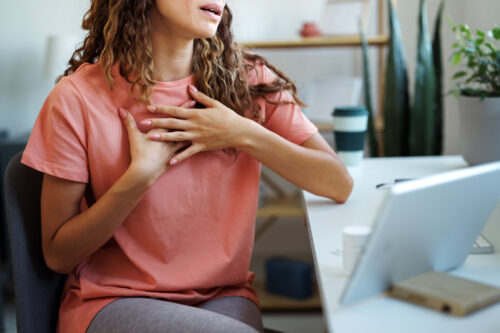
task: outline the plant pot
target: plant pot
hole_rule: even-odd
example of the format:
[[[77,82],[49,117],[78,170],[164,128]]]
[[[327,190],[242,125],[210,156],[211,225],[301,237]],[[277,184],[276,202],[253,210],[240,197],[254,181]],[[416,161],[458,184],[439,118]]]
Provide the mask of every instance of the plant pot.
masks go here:
[[[471,165],[475,165],[500,160],[500,98],[487,98],[482,101],[477,97],[471,97],[461,96],[459,101],[460,121],[460,135],[462,154],[465,160]]]

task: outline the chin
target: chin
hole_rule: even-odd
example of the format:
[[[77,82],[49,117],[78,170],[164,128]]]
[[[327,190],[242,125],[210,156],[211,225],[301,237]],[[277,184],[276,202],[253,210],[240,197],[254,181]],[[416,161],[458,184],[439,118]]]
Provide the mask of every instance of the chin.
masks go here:
[[[197,31],[195,33],[195,39],[197,39],[210,38],[215,36],[217,31],[217,27],[213,28],[211,27],[207,27],[203,29],[197,29]]]
[[[193,37],[193,39],[204,39],[211,38],[215,36],[215,33],[211,34],[207,34],[209,33],[205,34],[199,34]]]

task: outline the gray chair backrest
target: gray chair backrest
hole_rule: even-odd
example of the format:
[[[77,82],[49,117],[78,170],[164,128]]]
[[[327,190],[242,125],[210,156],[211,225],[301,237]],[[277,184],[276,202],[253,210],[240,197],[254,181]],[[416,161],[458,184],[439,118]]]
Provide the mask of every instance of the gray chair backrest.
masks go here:
[[[5,173],[5,198],[9,239],[11,247],[12,263],[14,282],[18,332],[25,333],[35,332],[40,333],[52,333],[56,331],[58,312],[62,288],[65,280],[65,276],[52,271],[47,267],[42,253],[41,236],[40,202],[43,174],[20,163],[22,153],[19,153],[11,159]]]

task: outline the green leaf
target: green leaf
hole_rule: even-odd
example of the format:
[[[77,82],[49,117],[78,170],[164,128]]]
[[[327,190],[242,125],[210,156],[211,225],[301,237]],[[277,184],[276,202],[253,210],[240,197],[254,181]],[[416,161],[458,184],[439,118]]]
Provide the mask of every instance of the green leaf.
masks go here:
[[[387,55],[387,62],[385,76],[385,85],[383,102],[384,108],[384,150],[385,156],[407,156],[409,152],[408,150],[409,130],[409,99],[408,76],[401,35],[401,31],[399,21],[391,0],[387,0],[389,12],[389,18],[390,38]]]
[[[372,103],[370,77],[370,72],[368,52],[368,45],[364,31],[360,19],[359,26],[360,35],[362,43],[363,65],[363,80],[365,103],[368,113],[368,123],[367,130],[370,153],[370,157],[378,157],[379,155],[378,142],[374,126],[374,119]]]
[[[486,36],[484,32],[480,30],[477,30],[476,33],[480,38],[484,39]]]
[[[462,59],[462,54],[458,52],[454,54],[452,58],[452,62],[453,66],[455,66],[459,65]]]
[[[463,77],[467,75],[467,72],[463,71],[458,71],[460,72],[455,73],[452,78],[453,79],[455,80]]]
[[[456,25],[452,18],[450,16],[446,15],[446,19],[448,23],[448,24],[455,33],[456,30]]]
[[[460,24],[459,27],[461,31],[467,33],[465,32],[470,32],[470,27],[469,29],[468,25]]]
[[[476,73],[474,74],[468,78],[465,82],[465,84],[468,84],[479,79],[481,74],[480,73]]]
[[[485,56],[488,58],[488,59],[491,65],[495,66],[496,64],[497,58],[497,54],[492,52],[491,52]]]
[[[470,56],[468,59],[467,63],[467,67],[471,69],[474,69],[477,65],[477,64],[476,60],[474,56]]]
[[[436,117],[434,103],[435,103],[436,87],[435,69],[433,59],[433,51],[429,33],[429,28],[427,18],[427,8],[425,0],[420,0],[419,25],[419,31],[417,61],[416,67],[413,106],[410,113],[410,155],[433,155],[436,138],[435,125]],[[470,33],[470,29],[462,24],[461,29]]]
[[[496,26],[493,30],[492,32],[494,37],[496,40],[500,40],[500,27]]]
[[[493,45],[489,43],[486,43],[484,44],[493,54],[496,53],[496,49]]]
[[[470,40],[472,34],[470,29],[468,25],[460,24],[459,27],[460,31],[465,35],[466,39]]]
[[[433,155],[441,155],[443,152],[443,131],[444,119],[443,115],[444,111],[444,98],[443,93],[444,89],[443,76],[443,63],[441,30],[442,22],[446,0],[441,0],[437,15],[436,16],[434,28],[434,35],[432,47],[433,47],[433,61],[435,69],[436,81],[435,104],[434,102],[435,112],[435,124],[434,128],[435,132],[435,143],[433,149]]]

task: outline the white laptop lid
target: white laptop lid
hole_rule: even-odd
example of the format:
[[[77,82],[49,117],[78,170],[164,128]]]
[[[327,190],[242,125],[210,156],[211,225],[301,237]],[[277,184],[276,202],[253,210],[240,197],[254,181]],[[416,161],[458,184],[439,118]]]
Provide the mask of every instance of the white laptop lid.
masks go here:
[[[341,303],[350,304],[386,291],[394,283],[431,270],[446,271],[461,265],[469,253],[476,238],[482,230],[492,212],[500,200],[500,162],[482,165],[439,174],[398,184],[389,189],[377,213],[372,233],[368,240],[362,253],[358,259],[355,269],[342,294]]]

